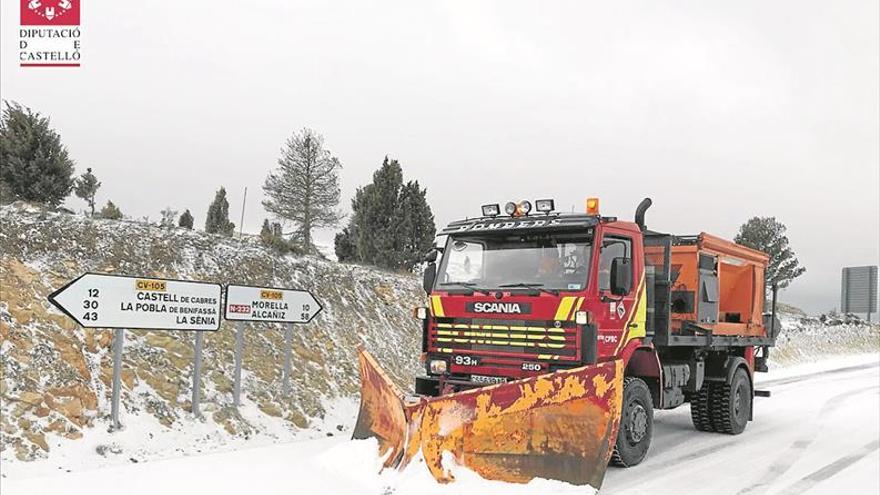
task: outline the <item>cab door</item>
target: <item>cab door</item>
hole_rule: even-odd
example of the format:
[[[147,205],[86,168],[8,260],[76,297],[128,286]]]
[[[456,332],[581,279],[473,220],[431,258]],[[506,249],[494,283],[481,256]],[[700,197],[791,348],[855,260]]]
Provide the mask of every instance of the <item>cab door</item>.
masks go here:
[[[596,264],[596,291],[599,303],[596,319],[598,327],[598,353],[600,357],[614,356],[618,354],[628,340],[636,336],[644,336],[646,313],[644,304],[637,304],[645,299],[639,296],[642,269],[641,248],[638,236],[627,230],[607,227],[603,230],[598,245],[599,249]],[[621,291],[622,271],[625,271],[625,290]]]

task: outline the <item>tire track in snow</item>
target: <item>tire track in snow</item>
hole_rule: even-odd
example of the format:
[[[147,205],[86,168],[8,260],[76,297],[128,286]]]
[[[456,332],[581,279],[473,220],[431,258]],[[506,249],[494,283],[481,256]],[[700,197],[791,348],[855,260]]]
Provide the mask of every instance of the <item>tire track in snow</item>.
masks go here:
[[[741,495],[758,491],[763,492],[777,479],[786,473],[801,457],[818,436],[822,429],[824,423],[822,419],[841,406],[845,399],[872,390],[880,388],[880,386],[870,386],[841,393],[830,398],[824,403],[817,416],[819,426],[792,443],[786,451],[779,455],[774,463],[769,466],[762,477],[756,482],[739,491],[736,495]]]
[[[783,385],[805,381],[826,376],[852,372],[868,369],[880,367],[880,362],[872,362],[866,364],[851,366],[829,370],[815,372],[807,374],[759,382],[755,384],[755,389],[764,388],[768,386],[774,386]]]
[[[880,449],[880,440],[875,440],[870,442],[851,454],[840,458],[833,462],[824,466],[799,480],[782,491],[780,495],[798,495],[813,487],[819,483],[828,479],[870,454],[874,451]]]

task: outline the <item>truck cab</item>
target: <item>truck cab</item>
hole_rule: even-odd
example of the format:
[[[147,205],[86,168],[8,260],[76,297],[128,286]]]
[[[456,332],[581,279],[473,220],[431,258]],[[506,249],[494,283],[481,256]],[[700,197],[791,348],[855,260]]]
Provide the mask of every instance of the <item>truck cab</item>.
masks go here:
[[[646,316],[642,230],[634,223],[598,215],[598,200],[587,201],[593,207],[583,214],[557,214],[548,208],[531,215],[522,212],[521,202],[509,216],[487,216],[452,223],[440,233],[447,237],[439,264],[429,266],[426,277],[429,305],[425,313],[423,339],[427,376],[418,380],[417,393],[431,395],[586,365],[621,355],[628,342],[646,335]],[[541,206],[550,202],[545,200],[535,202]]]

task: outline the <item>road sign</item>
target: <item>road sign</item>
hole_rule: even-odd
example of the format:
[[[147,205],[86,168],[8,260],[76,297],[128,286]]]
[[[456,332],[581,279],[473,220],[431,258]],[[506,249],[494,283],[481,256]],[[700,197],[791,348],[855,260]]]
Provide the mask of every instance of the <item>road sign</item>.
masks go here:
[[[279,322],[296,323],[306,323],[311,321],[323,308],[309,291],[274,288],[228,285],[226,291],[226,299],[225,316],[227,320]]]
[[[159,329],[176,330],[216,331],[220,324],[220,311],[221,285],[211,283],[87,273],[72,281],[49,296],[49,301],[84,327],[93,328]]]
[[[841,288],[841,312],[846,313],[876,313],[878,296],[878,266],[862,266],[860,267],[846,267],[842,269]]]

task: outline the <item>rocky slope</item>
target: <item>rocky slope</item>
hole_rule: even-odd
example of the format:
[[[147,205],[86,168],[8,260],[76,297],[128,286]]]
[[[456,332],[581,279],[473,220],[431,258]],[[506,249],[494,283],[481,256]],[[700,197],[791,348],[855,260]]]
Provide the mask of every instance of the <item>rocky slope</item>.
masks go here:
[[[207,333],[203,357],[203,422],[194,424],[190,406],[194,334],[189,332],[127,331],[124,353],[123,423],[158,422],[153,429],[186,433],[197,430],[208,437],[265,437],[276,440],[287,439],[325,413],[327,400],[356,395],[358,387],[355,347],[360,343],[376,353],[394,379],[409,383],[417,365],[419,326],[411,317],[411,308],[423,300],[419,282],[414,277],[330,262],[312,257],[280,256],[252,241],[227,239],[181,229],[166,230],[143,223],[92,219],[17,204],[0,209],[0,349],[2,360],[0,433],[3,460],[44,458],[53,446],[108,426],[112,331],[81,329],[47,302],[47,294],[85,271],[310,289],[325,308],[309,325],[296,326],[293,350],[293,393],[287,399],[281,392],[281,365],[283,358],[283,329],[273,324],[251,325],[246,332],[243,366],[244,413],[232,408],[233,327],[225,322],[217,333]]]

